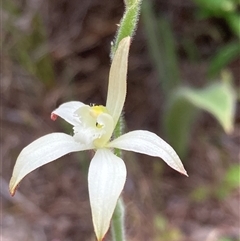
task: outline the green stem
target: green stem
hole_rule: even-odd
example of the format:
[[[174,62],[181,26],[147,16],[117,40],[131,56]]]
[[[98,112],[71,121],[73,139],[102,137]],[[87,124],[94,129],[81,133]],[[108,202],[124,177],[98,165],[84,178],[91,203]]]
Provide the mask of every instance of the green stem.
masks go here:
[[[117,49],[119,42],[124,38],[128,36],[132,37],[134,35],[137,25],[139,19],[140,9],[142,1],[143,0],[125,0],[125,11],[123,16],[120,22],[119,27],[116,34],[115,39],[112,44],[111,53],[110,55],[112,59]]]
[[[120,197],[117,203],[112,219],[111,225],[111,229],[112,239],[115,241],[126,241],[125,234],[124,222],[125,216],[125,208],[124,203],[122,197]]]

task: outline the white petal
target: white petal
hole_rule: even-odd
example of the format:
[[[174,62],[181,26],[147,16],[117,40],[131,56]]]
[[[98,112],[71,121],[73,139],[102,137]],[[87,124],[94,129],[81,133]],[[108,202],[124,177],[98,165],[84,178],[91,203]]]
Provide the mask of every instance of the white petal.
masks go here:
[[[81,102],[77,101],[72,101],[64,103],[52,112],[52,116],[57,115],[55,116],[59,116],[69,123],[74,126],[75,125],[79,124],[79,121],[76,114],[75,113],[80,107],[85,106],[85,104]],[[54,117],[53,118],[54,120]]]
[[[122,111],[126,96],[126,82],[127,76],[128,58],[130,43],[130,37],[126,37],[120,42],[116,52],[114,56],[112,64],[110,69],[109,80],[108,90],[107,101],[106,106],[109,112],[113,117],[115,126],[119,118]]]
[[[88,147],[81,145],[74,140],[72,136],[62,133],[53,133],[44,136],[36,140],[24,148],[19,155],[15,164],[12,177],[10,181],[10,185],[9,186],[11,195],[12,194],[13,196],[19,183],[27,174],[31,172],[37,168],[50,162],[62,156],[71,152],[74,152],[89,149]]]
[[[157,135],[149,131],[137,130],[138,131],[133,131],[125,134],[114,140],[107,145],[111,147],[140,153],[162,158],[170,167],[185,175],[187,175],[187,174],[180,159],[172,147]]]
[[[106,149],[98,149],[90,164],[88,176],[88,180],[90,201],[92,213],[93,222],[96,235],[98,240],[102,240],[109,228],[111,219],[118,199],[124,186],[126,178],[126,168],[123,160],[113,154],[110,150]]]

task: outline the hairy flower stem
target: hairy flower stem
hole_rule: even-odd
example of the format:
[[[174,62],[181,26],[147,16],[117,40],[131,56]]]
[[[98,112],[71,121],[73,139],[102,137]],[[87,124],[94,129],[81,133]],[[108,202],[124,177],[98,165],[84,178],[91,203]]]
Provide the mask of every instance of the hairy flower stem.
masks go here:
[[[139,17],[140,9],[141,4],[142,0],[124,0],[125,4],[125,12],[122,18],[112,46],[110,55],[112,60],[119,43],[123,38],[128,36],[132,37],[134,35],[137,25]],[[112,241],[126,241],[125,234],[125,227],[124,223],[125,209],[124,203],[122,197],[120,196],[115,209],[112,219],[111,225]],[[119,120],[117,125],[113,133],[115,138],[119,137],[123,134],[124,126],[124,119],[123,114]],[[114,153],[122,159],[122,152],[118,149],[114,149]]]
[[[125,214],[125,207],[124,203],[122,199],[122,197],[120,197],[117,203],[112,219],[111,228],[112,240],[115,241],[126,241],[125,234],[125,228],[124,224]]]
[[[133,37],[133,36],[135,33],[135,32],[137,25],[139,19],[140,11],[142,0],[125,0],[125,11],[121,20],[117,31],[115,37],[114,41],[112,43],[111,53],[110,55],[112,59],[114,55],[120,41],[124,38],[128,36]]]

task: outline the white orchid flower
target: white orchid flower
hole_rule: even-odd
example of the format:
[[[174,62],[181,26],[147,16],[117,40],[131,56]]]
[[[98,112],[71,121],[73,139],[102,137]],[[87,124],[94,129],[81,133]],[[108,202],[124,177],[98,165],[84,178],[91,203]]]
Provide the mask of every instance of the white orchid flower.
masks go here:
[[[93,149],[96,151],[89,168],[88,176],[89,194],[94,228],[98,241],[102,241],[109,228],[111,219],[118,199],[123,189],[126,179],[126,168],[123,160],[115,155],[112,150],[114,148],[141,153],[156,157],[162,158],[169,166],[183,174],[187,175],[185,170],[178,156],[170,145],[152,132],[140,130],[132,131],[123,135],[111,141],[112,134],[121,114],[125,100],[126,94],[126,85],[128,56],[130,44],[130,36],[121,41],[114,57],[110,70],[108,91],[106,107],[101,105],[91,106],[75,101],[65,103],[51,113],[54,121],[58,115],[73,126],[73,136],[62,133],[54,133],[46,135],[36,140],[23,149],[17,159],[10,182],[10,191],[13,196],[19,183],[27,174],[39,167],[55,160],[68,153]]]

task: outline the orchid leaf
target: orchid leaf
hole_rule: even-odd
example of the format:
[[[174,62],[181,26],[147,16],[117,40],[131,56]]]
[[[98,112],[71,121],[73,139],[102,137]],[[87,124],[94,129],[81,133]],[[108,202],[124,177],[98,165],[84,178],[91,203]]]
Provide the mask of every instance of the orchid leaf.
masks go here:
[[[235,111],[236,99],[236,95],[230,83],[226,82],[221,82],[219,83],[215,83],[202,89],[195,89],[187,87],[179,89],[175,94],[175,97],[171,101],[164,120],[167,135],[170,143],[176,150],[180,156],[184,156],[186,153],[186,149],[189,137],[191,131],[189,128],[193,122],[195,118],[197,113],[197,108],[208,112],[216,118],[226,132],[229,133],[233,130],[234,115]]]
[[[231,132],[233,128],[234,117],[236,97],[235,93],[233,89],[229,83],[222,82],[224,83],[216,83],[209,86],[205,88],[200,90],[196,90],[187,88],[183,91],[183,95],[190,103],[199,108],[209,112],[211,114],[217,119],[227,133]]]

